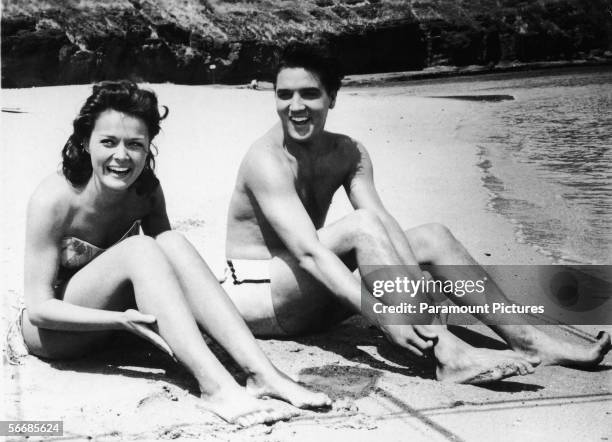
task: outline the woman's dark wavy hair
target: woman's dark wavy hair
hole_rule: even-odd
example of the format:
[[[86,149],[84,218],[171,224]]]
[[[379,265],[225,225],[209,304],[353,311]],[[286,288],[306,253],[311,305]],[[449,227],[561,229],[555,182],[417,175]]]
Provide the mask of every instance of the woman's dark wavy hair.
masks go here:
[[[73,123],[73,132],[68,139],[62,150],[62,170],[64,175],[74,187],[82,187],[88,182],[92,174],[92,167],[90,154],[85,150],[85,145],[89,140],[97,119],[102,112],[110,109],[142,119],[148,130],[149,139],[152,140],[160,132],[160,122],[168,115],[168,108],[164,106],[164,114],[160,115],[157,98],[154,92],[139,88],[133,81],[124,80],[120,81],[104,81],[93,86],[93,92],[87,99]],[[152,193],[160,183],[154,173],[155,160],[150,148],[145,167],[134,184],[136,192],[140,195]]]

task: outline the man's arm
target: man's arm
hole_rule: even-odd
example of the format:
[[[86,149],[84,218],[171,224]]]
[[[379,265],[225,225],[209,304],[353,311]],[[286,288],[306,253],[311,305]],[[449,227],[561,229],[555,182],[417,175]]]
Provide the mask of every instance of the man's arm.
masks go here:
[[[395,218],[385,208],[379,196],[374,184],[372,163],[368,153],[364,146],[359,143],[355,143],[356,148],[359,149],[359,158],[352,172],[347,178],[344,186],[352,206],[356,209],[363,209],[370,210],[378,216],[384,226],[399,257],[404,265],[414,266],[419,264],[401,227]],[[432,347],[437,336],[437,330],[428,325],[414,325],[410,327],[400,326],[393,326],[381,327],[391,341],[408,349],[419,356],[423,356],[423,352],[427,351]],[[393,329],[393,333],[388,332]],[[396,336],[401,336],[400,340]]]
[[[359,281],[337,256],[320,242],[315,228],[295,189],[294,178],[286,164],[272,152],[265,152],[268,148],[263,146],[255,152],[251,151],[243,166],[243,171],[248,188],[253,194],[265,217],[291,254],[295,257],[302,268],[323,284],[331,291],[358,311],[361,307],[360,298],[361,285]]]
[[[360,155],[352,173],[348,177],[344,185],[346,191],[352,206],[356,209],[366,209],[371,211],[377,215],[384,226],[399,257],[404,265],[414,265],[418,264],[411,249],[403,230],[397,221],[387,210],[383,204],[374,185],[373,170],[372,162],[366,149],[359,143],[355,143]]]

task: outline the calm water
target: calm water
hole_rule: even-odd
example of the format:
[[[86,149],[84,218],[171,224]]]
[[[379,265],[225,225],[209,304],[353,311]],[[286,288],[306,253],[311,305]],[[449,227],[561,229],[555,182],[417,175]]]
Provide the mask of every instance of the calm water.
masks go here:
[[[498,102],[468,102],[469,115],[464,118],[458,133],[460,138],[479,147],[483,183],[490,193],[490,208],[513,221],[519,240],[532,244],[558,262],[612,263],[612,68],[584,68],[579,69],[506,74],[431,82],[405,83],[400,87],[405,93],[417,95],[502,94],[512,95],[515,100]]]

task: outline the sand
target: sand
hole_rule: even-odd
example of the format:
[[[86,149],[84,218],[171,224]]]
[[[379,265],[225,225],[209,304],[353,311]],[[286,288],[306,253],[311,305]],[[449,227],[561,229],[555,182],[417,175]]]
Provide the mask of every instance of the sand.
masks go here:
[[[339,400],[330,412],[305,412],[291,421],[241,430],[198,408],[195,382],[185,371],[157,351],[130,337],[116,340],[116,348],[76,361],[50,363],[28,356],[20,366],[4,365],[4,419],[63,420],[67,440],[175,439],[274,440],[462,440],[530,438],[540,440],[599,440],[609,436],[610,401],[610,355],[599,369],[587,372],[557,367],[540,367],[535,374],[483,387],[442,384],[433,380],[433,367],[428,361],[419,361],[390,346],[377,331],[355,318],[326,333],[293,340],[260,340],[263,349],[282,370]],[[487,192],[482,186],[476,146],[459,142],[455,135],[465,120],[461,101],[395,96],[392,88],[341,89],[336,108],[329,114],[328,129],[350,134],[368,146],[376,169],[375,179],[385,204],[405,228],[433,221],[446,224],[482,264],[540,264],[549,262],[528,245],[516,242],[513,224],[489,209]],[[226,212],[238,165],[250,143],[277,121],[271,92],[221,87],[150,85],[171,111],[155,143],[159,151],[157,171],[165,191],[168,211],[173,227],[186,234],[217,273],[222,270]],[[0,323],[4,331],[22,290],[24,226],[27,199],[41,179],[58,168],[61,148],[71,130],[71,121],[91,88],[87,85],[13,90],[2,90],[2,107],[20,110],[24,113],[2,113],[0,170],[3,214],[0,233],[3,306]],[[350,209],[345,196],[337,194],[328,218],[332,222]],[[563,332],[572,340],[593,335],[600,327],[567,327]],[[507,278],[500,282],[516,299],[526,298],[525,287]],[[468,329],[468,338],[481,343],[484,338],[471,336],[472,330],[494,337],[483,326]],[[219,350],[222,358],[240,380],[240,373]]]

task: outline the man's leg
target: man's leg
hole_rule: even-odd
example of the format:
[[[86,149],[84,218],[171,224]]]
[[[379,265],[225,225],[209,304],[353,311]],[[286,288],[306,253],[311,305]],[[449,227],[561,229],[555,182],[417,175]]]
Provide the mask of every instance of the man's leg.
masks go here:
[[[513,350],[529,358],[537,357],[545,364],[556,364],[582,366],[591,366],[599,364],[610,348],[610,337],[608,333],[599,334],[597,342],[587,345],[575,344],[551,337],[532,325],[515,325],[525,323],[525,318],[518,314],[513,315],[504,315],[505,324],[499,324],[499,318],[478,316],[486,323],[494,324],[490,327],[505,340]],[[487,276],[486,294],[489,302],[497,302],[512,303],[447,228],[439,224],[429,224],[404,231],[418,261],[432,263],[431,272],[436,279],[449,280],[481,280]],[[473,305],[482,303],[483,299],[475,296],[465,296],[460,298],[452,297],[453,301],[462,305]]]
[[[344,305],[330,292],[301,268],[293,257],[287,254],[273,258],[271,265],[271,302],[273,309],[267,315],[275,315],[281,327],[290,335],[320,330],[352,314],[360,313],[361,293],[356,293],[351,305]],[[497,380],[508,376],[532,372],[533,368],[527,361],[511,351],[504,352],[473,348],[450,333],[443,326],[429,326],[428,332],[438,341],[432,349],[437,363],[437,375],[440,380],[475,383]],[[369,264],[394,264],[390,259],[395,253],[384,228],[376,216],[365,211],[357,211],[318,231],[320,242],[342,258],[350,269]],[[406,335],[415,334],[411,325],[381,327],[391,341],[418,354],[419,350],[407,343]],[[237,302],[238,308],[249,323],[253,322],[253,310],[243,297],[233,296],[230,290],[230,295]]]

